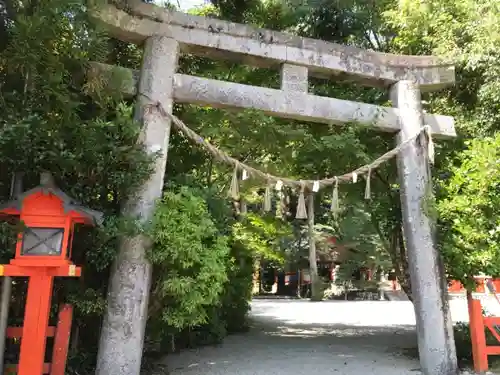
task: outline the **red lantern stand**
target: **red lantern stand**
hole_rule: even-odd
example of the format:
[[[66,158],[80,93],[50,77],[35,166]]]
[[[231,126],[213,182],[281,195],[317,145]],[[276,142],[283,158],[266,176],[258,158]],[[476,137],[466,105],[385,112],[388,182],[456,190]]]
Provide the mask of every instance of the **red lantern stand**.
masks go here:
[[[54,277],[79,277],[82,269],[71,262],[71,244],[75,224],[97,225],[101,220],[102,214],[83,207],[51,184],[50,186],[41,186],[24,193],[0,208],[0,214],[19,217],[25,228],[23,232],[19,233],[14,258],[6,265],[0,265],[0,276],[10,276],[29,277],[23,328],[8,328],[8,336],[15,337],[21,336],[20,358],[18,368],[18,375],[40,375],[48,373],[52,375],[64,375],[71,325],[72,310],[70,305],[63,305],[59,314],[59,322],[57,327],[48,327],[53,288]],[[47,337],[55,336],[53,361],[48,372],[47,366],[44,362]]]

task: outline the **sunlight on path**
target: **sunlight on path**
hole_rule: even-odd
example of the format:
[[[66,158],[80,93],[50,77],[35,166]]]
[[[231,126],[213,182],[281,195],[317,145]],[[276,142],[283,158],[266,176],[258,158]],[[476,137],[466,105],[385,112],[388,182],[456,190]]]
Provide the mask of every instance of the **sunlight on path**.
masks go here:
[[[283,300],[255,300],[252,304],[253,329],[248,334],[230,336],[219,347],[208,347],[168,356],[165,360],[172,375],[242,375],[265,374],[321,375],[334,373],[349,375],[420,375],[418,362],[403,355],[404,348],[416,347],[416,338],[414,330],[415,319],[412,304],[408,302],[352,301],[331,301],[316,303],[305,301]],[[454,321],[463,320],[468,315],[464,300],[451,301]]]

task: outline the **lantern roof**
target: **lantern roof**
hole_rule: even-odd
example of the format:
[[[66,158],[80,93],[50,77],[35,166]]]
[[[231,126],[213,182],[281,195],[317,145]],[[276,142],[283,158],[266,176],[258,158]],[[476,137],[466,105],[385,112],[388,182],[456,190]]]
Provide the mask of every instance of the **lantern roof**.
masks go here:
[[[51,186],[41,185],[18,195],[13,199],[0,205],[0,213],[11,213],[15,210],[18,215],[21,211],[24,199],[35,194],[40,193],[46,195],[50,194],[56,196],[62,201],[64,212],[67,213],[71,211],[74,211],[78,213],[88,220],[93,225],[101,225],[103,221],[103,213],[83,206],[75,199],[71,197],[53,185]]]

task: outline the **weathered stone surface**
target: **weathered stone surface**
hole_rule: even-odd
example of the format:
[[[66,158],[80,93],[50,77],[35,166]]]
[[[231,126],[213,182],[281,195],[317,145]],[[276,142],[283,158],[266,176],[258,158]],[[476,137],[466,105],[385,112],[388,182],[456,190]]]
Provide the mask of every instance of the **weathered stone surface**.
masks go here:
[[[174,97],[177,102],[209,105],[221,108],[254,108],[274,116],[321,123],[344,124],[350,122],[357,122],[366,126],[372,126],[382,131],[395,132],[401,130],[398,118],[399,109],[318,96],[296,91],[287,91],[246,85],[179,74],[175,74],[174,85]],[[429,114],[425,114],[425,123],[431,126],[433,134],[437,137],[447,138],[456,136],[453,117]],[[120,76],[128,77],[122,85],[124,93],[134,95],[136,91],[136,74],[131,71],[125,73],[126,68],[117,68],[121,71]],[[102,64],[94,64],[94,75],[101,67],[105,75],[109,74],[110,66]]]
[[[283,64],[281,68],[281,90],[288,91],[294,91],[306,93],[308,92],[308,68],[306,67],[288,64]]]
[[[140,372],[151,277],[151,267],[145,253],[150,245],[150,241],[144,234],[121,239],[119,252],[111,271],[110,284],[108,290],[108,306],[103,323],[96,370],[96,375],[136,375]],[[148,152],[162,154],[156,160],[153,173],[141,188],[137,195],[130,197],[124,209],[124,216],[136,218],[142,223],[146,223],[152,218],[156,201],[162,194],[170,130],[170,120],[165,118],[155,109],[146,114],[142,106],[150,102],[146,97],[140,96],[138,100],[137,116],[143,125],[140,140],[146,145]],[[178,44],[175,40],[158,36],[149,39],[145,46],[143,70],[139,86],[140,92],[160,102],[167,111],[171,111],[173,104],[173,78],[177,66]]]
[[[164,35],[179,41],[184,51],[196,54],[210,55],[212,51],[217,58],[222,58],[221,51],[229,55],[239,54],[242,61],[261,66],[286,63],[308,66],[312,75],[329,76],[344,74],[365,84],[373,86],[387,86],[401,80],[410,80],[418,83],[422,89],[432,90],[453,84],[455,80],[454,66],[431,56],[404,56],[380,53],[322,41],[294,36],[290,34],[252,27],[220,20],[196,16],[167,10],[152,4],[143,4],[134,7],[131,15],[112,6],[106,6],[94,11],[93,16],[103,24],[116,38],[140,44],[153,35]]]
[[[423,135],[409,144],[398,154],[398,172],[399,176],[405,241],[407,251],[412,293],[416,318],[420,364],[424,375],[457,375],[458,369],[452,323],[447,294],[447,285],[442,261],[436,246],[433,220],[428,214],[433,203],[432,198],[431,172],[428,162],[426,137]],[[394,105],[398,107],[401,130],[397,136],[399,144],[418,133],[424,124],[420,93],[417,86],[411,82],[402,81],[393,86],[391,94]]]
[[[395,132],[400,129],[398,121],[398,109],[319,96],[311,95],[299,92],[285,91],[221,81],[179,74],[175,74],[174,96],[177,102],[192,103],[224,108],[250,108],[257,109],[274,116],[323,123],[343,124],[353,122],[372,127],[382,131]],[[425,122],[431,126],[433,134],[443,137],[452,137],[456,136],[453,117],[437,115],[425,115]]]

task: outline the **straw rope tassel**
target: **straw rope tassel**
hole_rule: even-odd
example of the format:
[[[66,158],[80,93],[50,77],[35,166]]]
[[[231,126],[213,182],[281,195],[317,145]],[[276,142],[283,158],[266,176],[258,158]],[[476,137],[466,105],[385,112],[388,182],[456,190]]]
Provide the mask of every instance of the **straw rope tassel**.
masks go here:
[[[435,158],[435,148],[433,140],[430,126],[426,125],[428,126],[425,126],[425,133],[427,137],[427,148],[428,156],[430,164],[434,164]]]
[[[335,181],[332,196],[331,209],[332,213],[336,216],[340,210],[339,204],[338,187],[339,181],[337,177],[335,177]]]
[[[302,184],[298,200],[296,216],[297,219],[307,219],[307,212],[304,193],[305,188],[304,184]]]
[[[364,198],[366,200],[370,200],[371,198],[371,167],[368,171],[366,178],[366,184]]]
[[[266,212],[270,212],[272,207],[271,196],[271,187],[269,183],[268,181],[268,183],[265,190],[264,203],[264,211]]]
[[[230,197],[234,199],[234,200],[238,200],[240,196],[239,191],[238,169],[238,168],[239,167],[235,166],[231,182],[230,191],[229,193]]]
[[[287,200],[286,191],[282,190],[280,193],[280,204],[279,202],[280,210],[280,214],[282,219],[285,219],[287,212]]]
[[[282,206],[282,191],[278,191],[277,193],[278,197],[278,202],[276,205],[276,216],[277,218],[281,218],[283,217]]]
[[[239,202],[240,202],[240,214],[244,215],[247,214],[247,205],[245,199],[242,197]]]

